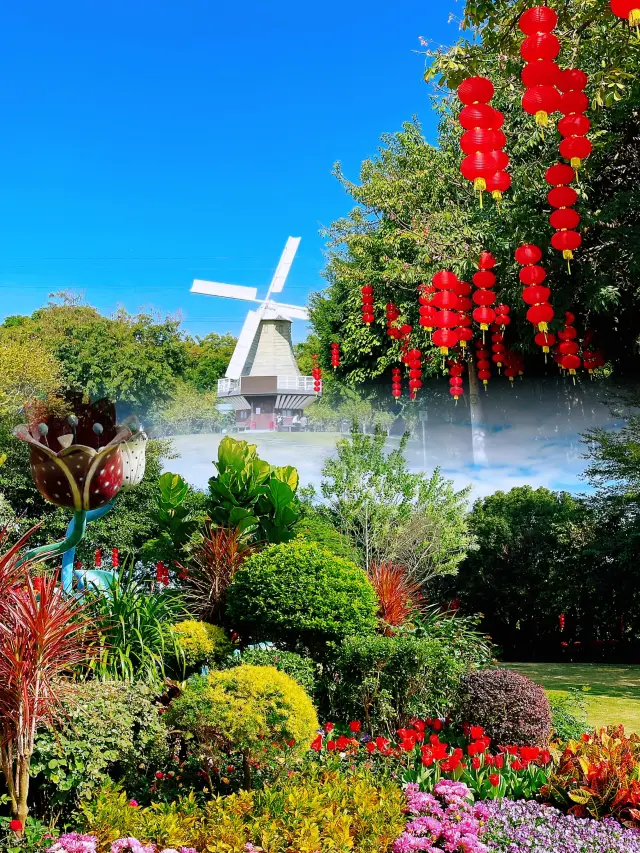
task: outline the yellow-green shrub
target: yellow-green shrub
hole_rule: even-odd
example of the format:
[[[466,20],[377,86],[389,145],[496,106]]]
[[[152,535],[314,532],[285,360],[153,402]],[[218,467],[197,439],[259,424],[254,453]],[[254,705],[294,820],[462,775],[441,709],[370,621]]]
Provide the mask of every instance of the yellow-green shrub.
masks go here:
[[[182,694],[170,706],[166,716],[169,725],[195,738],[205,759],[220,754],[242,754],[245,772],[245,787],[251,786],[250,767],[252,762],[266,762],[274,748],[277,752],[286,749],[288,755],[295,758],[305,755],[319,724],[313,704],[301,686],[287,674],[266,666],[243,665],[229,670],[211,672],[206,676],[191,679]]]
[[[184,620],[174,626],[178,644],[183,653],[186,667],[190,669],[215,662],[219,663],[231,652],[232,646],[223,628],[209,623],[196,620]]]
[[[314,853],[319,850],[354,851],[361,853],[386,853],[403,830],[407,817],[403,815],[404,799],[398,785],[377,780],[364,771],[344,775],[336,772],[317,771],[303,777],[298,776],[257,792],[246,792],[212,799],[200,810],[189,797],[167,806],[153,806],[148,809],[130,809],[125,795],[104,791],[92,805],[85,808],[85,828],[98,836],[100,850],[106,850],[115,837],[133,836],[146,843],[152,842],[161,847],[191,846],[209,853],[242,853],[249,842],[267,853]]]

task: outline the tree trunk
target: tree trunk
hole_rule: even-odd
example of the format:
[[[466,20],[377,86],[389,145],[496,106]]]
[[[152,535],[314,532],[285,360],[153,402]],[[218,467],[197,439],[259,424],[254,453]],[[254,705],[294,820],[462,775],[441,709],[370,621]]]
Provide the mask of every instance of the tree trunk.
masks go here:
[[[250,791],[252,788],[252,772],[251,767],[249,761],[249,755],[245,752],[243,755],[243,785],[244,789]]]

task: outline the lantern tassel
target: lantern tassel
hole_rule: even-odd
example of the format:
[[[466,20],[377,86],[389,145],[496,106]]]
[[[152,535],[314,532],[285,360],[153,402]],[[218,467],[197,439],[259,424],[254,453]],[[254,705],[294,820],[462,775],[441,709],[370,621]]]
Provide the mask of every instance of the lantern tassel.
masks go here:
[[[629,14],[629,23],[631,27],[635,27],[637,31],[640,30],[640,7],[631,10]]]
[[[547,112],[543,110],[538,110],[535,115],[536,124],[542,129],[548,126],[549,122],[549,116]]]

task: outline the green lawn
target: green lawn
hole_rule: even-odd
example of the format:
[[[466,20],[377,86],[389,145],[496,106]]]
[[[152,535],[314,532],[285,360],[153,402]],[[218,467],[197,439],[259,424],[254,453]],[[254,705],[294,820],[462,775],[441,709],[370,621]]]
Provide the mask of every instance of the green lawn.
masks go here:
[[[535,682],[540,684],[548,691],[566,692],[568,688],[587,686],[591,688],[588,694],[588,722],[595,727],[622,723],[628,732],[634,731],[640,733],[640,666],[634,665],[625,666],[596,664],[503,663],[505,667],[519,671]]]

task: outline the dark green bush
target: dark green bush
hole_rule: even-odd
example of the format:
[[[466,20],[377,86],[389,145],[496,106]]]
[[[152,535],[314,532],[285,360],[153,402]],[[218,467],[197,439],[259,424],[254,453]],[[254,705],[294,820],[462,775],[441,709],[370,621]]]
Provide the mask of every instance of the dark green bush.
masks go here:
[[[361,720],[370,732],[379,734],[383,729],[391,733],[414,717],[444,716],[457,691],[460,680],[467,668],[464,662],[453,656],[446,644],[435,640],[417,638],[409,635],[389,636],[353,636],[346,639],[338,649],[333,663],[334,669],[327,679],[326,684],[332,716],[339,721]]]
[[[258,666],[269,666],[287,674],[296,680],[304,689],[307,694],[311,696],[315,694],[317,686],[317,666],[310,658],[306,658],[294,652],[283,651],[274,647],[268,648],[256,648],[246,649],[240,654],[234,656],[229,660],[232,666],[243,664]]]
[[[460,722],[481,726],[495,745],[509,745],[546,746],[550,738],[552,725],[550,704],[543,688],[517,672],[505,669],[471,671],[462,681],[459,708]]]
[[[234,630],[239,633],[244,643],[273,642],[292,651],[306,649],[321,655],[327,652],[327,643],[343,640],[347,636],[372,634],[376,631],[377,596],[364,571],[348,560],[337,556],[315,544],[293,541],[288,543],[273,545],[247,559],[236,575],[228,590],[227,617]]]
[[[31,767],[42,802],[40,806],[45,810],[70,814],[80,800],[90,798],[109,776],[122,781],[132,792],[139,788],[146,771],[152,776],[157,766],[165,761],[167,754],[167,735],[149,689],[139,684],[92,682],[65,685],[65,714],[63,724],[55,730],[45,728],[38,734]]]

